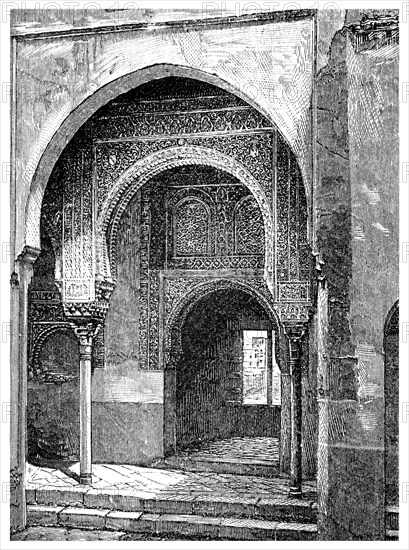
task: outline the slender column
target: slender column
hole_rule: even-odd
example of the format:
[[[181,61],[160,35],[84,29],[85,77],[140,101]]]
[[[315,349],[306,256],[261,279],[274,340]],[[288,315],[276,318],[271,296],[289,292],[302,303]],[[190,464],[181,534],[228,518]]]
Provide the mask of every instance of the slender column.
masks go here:
[[[280,472],[284,474],[289,474],[290,470],[291,456],[291,376],[289,372],[281,372],[281,388],[282,392],[281,407],[281,418],[280,441]]]
[[[289,493],[291,497],[302,498],[302,384],[301,361],[301,342],[304,332],[303,326],[298,325],[290,325],[286,328],[289,341],[290,361],[291,391],[291,450],[290,473],[290,488]]]
[[[10,527],[13,532],[23,529],[26,523],[25,476],[26,460],[26,418],[27,396],[27,370],[28,314],[28,289],[33,273],[33,265],[41,250],[26,246],[17,259],[16,270],[11,277],[11,376],[10,431],[10,516]]]
[[[80,484],[92,484],[92,479],[91,435],[91,360],[92,350],[93,328],[91,323],[74,328],[75,332],[79,340],[80,374]]]

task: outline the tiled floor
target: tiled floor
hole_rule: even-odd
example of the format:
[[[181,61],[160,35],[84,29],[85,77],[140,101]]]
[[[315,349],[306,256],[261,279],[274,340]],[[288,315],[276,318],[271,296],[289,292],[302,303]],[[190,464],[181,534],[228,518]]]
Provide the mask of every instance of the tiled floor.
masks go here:
[[[213,500],[223,499],[242,500],[264,498],[275,498],[288,500],[288,480],[281,478],[273,478],[228,474],[221,474],[210,472],[193,472],[164,470],[125,465],[94,464],[92,489],[119,491],[123,494],[158,499],[184,499],[207,498]],[[54,487],[69,490],[89,491],[90,486],[79,485],[79,462],[65,468],[51,468],[27,465],[27,490]],[[316,501],[315,482],[304,482],[303,487],[306,499]]]
[[[196,461],[223,462],[252,464],[273,465],[279,460],[279,439],[266,437],[248,437],[244,438],[235,438],[205,442],[194,448],[177,453],[179,457],[190,458]]]
[[[11,537],[11,541],[90,541],[97,540],[101,541],[108,540],[123,540],[127,535],[123,532],[114,532],[98,530],[94,530],[70,529],[58,527],[46,527],[40,526],[38,527],[31,527],[19,533],[15,534]]]

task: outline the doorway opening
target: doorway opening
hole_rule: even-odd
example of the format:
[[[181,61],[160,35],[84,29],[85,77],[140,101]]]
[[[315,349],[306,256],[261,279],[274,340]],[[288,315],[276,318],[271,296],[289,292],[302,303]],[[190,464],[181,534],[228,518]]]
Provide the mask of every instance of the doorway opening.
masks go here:
[[[198,299],[181,324],[181,354],[177,365],[175,386],[176,456],[169,462],[173,465],[195,465],[196,469],[206,469],[227,472],[271,474],[278,472],[281,405],[281,373],[279,365],[279,343],[277,326],[263,306],[249,292],[228,288],[211,292]]]

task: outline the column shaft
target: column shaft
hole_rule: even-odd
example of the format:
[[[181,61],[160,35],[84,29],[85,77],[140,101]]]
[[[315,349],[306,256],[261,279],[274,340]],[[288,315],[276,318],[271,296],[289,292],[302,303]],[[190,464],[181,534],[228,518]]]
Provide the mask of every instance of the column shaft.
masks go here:
[[[91,359],[81,358],[80,361],[80,444],[80,482],[83,484],[87,484],[92,483],[91,441]]]
[[[79,339],[80,349],[80,445],[80,484],[92,484],[92,462],[91,449],[92,435],[91,433],[92,423],[91,379],[91,364],[92,342],[92,327],[89,325],[76,328],[75,331]]]
[[[291,384],[291,456],[290,479],[290,495],[294,497],[302,497],[302,393],[301,382],[302,384],[300,357],[300,342],[293,338],[290,344],[290,362]]]

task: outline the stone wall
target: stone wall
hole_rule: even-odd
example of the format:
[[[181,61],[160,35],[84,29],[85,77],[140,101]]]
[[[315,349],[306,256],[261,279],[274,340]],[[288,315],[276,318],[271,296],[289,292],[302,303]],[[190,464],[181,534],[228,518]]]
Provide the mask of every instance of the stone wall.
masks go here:
[[[352,540],[361,539],[375,540],[384,538],[384,384],[383,329],[387,313],[397,298],[398,288],[399,235],[398,226],[398,162],[397,139],[398,123],[397,48],[365,49],[348,27],[334,36],[328,63],[318,75],[316,84],[318,128],[318,179],[316,193],[316,245],[321,254],[321,273],[327,280],[320,283],[321,306],[318,310],[318,379],[319,403],[318,486],[320,506],[319,527],[323,538]]]

